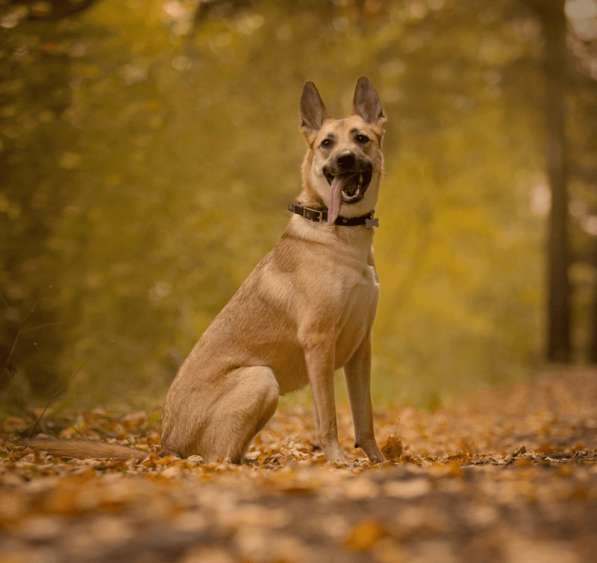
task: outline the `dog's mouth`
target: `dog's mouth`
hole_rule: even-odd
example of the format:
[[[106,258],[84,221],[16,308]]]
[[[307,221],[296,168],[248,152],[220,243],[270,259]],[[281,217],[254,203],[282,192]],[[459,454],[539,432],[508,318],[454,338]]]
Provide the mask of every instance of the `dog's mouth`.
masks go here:
[[[347,204],[354,204],[362,200],[371,182],[372,176],[372,169],[370,166],[360,171],[343,172],[335,174],[328,169],[324,169],[324,175],[330,186],[335,185],[340,185],[342,201]]]

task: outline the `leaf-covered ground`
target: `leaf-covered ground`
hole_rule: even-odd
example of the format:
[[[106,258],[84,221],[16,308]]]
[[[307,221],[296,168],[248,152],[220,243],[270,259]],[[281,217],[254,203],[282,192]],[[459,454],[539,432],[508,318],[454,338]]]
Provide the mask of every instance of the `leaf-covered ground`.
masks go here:
[[[340,426],[346,449],[357,456],[355,463],[342,467],[329,466],[313,443],[312,417],[308,408],[287,404],[275,416],[250,449],[246,465],[202,464],[199,458],[180,459],[160,455],[158,414],[138,412],[120,418],[98,409],[71,419],[43,418],[42,429],[51,435],[107,440],[148,450],[149,456],[144,461],[68,460],[33,451],[22,445],[31,420],[5,418],[0,446],[0,560],[8,562],[125,562],[332,561],[573,563],[594,560],[597,544],[597,371],[553,374],[528,384],[477,393],[434,413],[407,408],[389,408],[377,414],[377,433],[389,461],[373,467],[350,447],[350,415],[345,409],[340,411]]]

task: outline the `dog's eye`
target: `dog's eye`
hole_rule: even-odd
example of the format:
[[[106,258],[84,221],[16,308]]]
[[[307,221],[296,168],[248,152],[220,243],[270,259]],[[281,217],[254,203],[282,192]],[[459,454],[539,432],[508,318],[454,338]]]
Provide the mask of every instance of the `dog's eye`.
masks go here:
[[[330,148],[333,144],[333,140],[329,138],[327,138],[323,140],[320,145],[323,148]]]
[[[358,143],[361,144],[366,144],[370,140],[366,135],[362,134],[357,134],[355,138]]]

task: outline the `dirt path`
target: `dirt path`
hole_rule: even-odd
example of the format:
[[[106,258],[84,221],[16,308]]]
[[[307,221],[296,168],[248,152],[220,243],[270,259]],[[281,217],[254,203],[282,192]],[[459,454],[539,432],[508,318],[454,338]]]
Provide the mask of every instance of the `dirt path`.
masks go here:
[[[147,459],[139,463],[98,460],[67,460],[36,453],[15,444],[29,422],[14,418],[5,420],[0,450],[0,561],[15,562],[123,562],[332,561],[573,563],[596,560],[597,546],[597,371],[546,376],[535,383],[470,395],[457,404],[433,413],[407,409],[388,409],[377,417],[378,434],[390,461],[374,467],[360,458],[347,467],[329,467],[312,443],[311,414],[298,407],[284,407],[249,451],[249,463],[240,467],[159,456],[157,416],[143,412],[116,419],[101,411],[86,413],[74,420],[48,420],[45,427],[57,435],[108,439],[152,451]],[[340,413],[341,431],[349,450],[350,414]]]

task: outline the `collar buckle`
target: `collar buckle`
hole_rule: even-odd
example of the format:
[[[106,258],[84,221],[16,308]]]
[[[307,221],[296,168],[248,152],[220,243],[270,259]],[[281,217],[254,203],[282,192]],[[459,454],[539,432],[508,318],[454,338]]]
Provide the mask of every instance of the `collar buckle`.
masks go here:
[[[288,209],[291,212],[299,215],[313,222],[321,223],[327,219],[327,210],[307,207],[301,205],[293,202],[294,203],[289,204]]]
[[[323,210],[320,209],[310,208],[305,207],[304,210],[310,214],[312,218],[311,220],[315,222],[319,222],[319,223],[323,222],[326,218]]]

